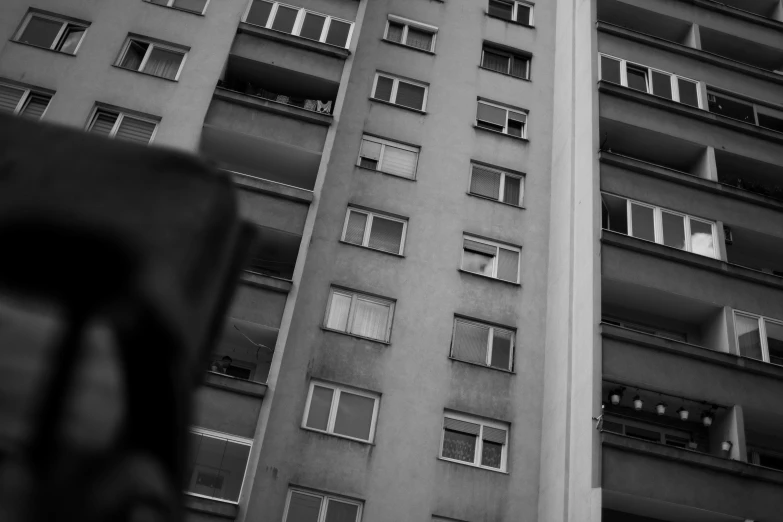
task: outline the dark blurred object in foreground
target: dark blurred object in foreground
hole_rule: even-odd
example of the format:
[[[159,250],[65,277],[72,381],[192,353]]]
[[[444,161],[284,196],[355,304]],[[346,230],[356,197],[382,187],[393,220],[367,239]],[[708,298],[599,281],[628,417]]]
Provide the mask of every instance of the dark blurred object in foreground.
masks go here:
[[[238,219],[232,182],[187,155],[98,138],[76,131],[0,115],[0,370],[0,520],[155,521],[181,521],[181,488],[191,397],[220,326],[244,259],[250,248],[251,229]]]

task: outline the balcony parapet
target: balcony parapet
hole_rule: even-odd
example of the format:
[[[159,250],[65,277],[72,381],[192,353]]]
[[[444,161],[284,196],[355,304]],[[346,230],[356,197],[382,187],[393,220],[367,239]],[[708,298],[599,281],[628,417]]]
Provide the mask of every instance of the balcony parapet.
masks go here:
[[[238,515],[238,505],[233,503],[186,493],[184,495],[184,504],[185,508],[194,511],[220,518],[230,520],[236,519]]]
[[[290,293],[293,285],[292,281],[259,273],[245,270],[240,277],[240,281],[245,284],[270,290],[281,293]]]
[[[312,191],[268,180],[239,172],[231,171],[226,171],[232,176],[234,183],[244,189],[272,195],[285,199],[308,204],[312,202],[314,197]],[[783,203],[780,207],[783,208]]]
[[[333,123],[333,118],[330,114],[320,113],[304,109],[291,105],[259,97],[246,94],[220,87],[216,87],[214,98],[220,100],[235,104],[242,105],[250,108],[279,114],[310,123],[323,126],[329,126]]]
[[[332,45],[304,38],[279,31],[241,22],[238,27],[237,33],[242,34],[246,34],[273,41],[284,43],[291,46],[301,48],[310,51],[344,60],[348,58],[351,54],[350,50]]]
[[[264,397],[268,386],[265,384],[220,373],[211,371],[206,371],[203,383],[204,385],[250,396],[260,398]]]

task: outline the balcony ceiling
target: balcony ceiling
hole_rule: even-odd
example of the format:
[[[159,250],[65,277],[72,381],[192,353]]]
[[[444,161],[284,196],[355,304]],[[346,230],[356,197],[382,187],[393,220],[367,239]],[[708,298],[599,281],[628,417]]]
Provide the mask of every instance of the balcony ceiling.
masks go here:
[[[745,519],[722,514],[682,505],[675,504],[653,499],[634,496],[614,491],[604,490],[602,508],[661,520],[661,522],[745,522]]]

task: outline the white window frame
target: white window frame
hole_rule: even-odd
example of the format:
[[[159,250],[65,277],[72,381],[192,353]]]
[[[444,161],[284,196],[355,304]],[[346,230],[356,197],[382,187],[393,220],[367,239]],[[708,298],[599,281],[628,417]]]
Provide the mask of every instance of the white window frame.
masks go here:
[[[139,116],[121,111],[100,106],[96,106],[93,110],[87,124],[86,131],[90,131],[99,112],[103,112],[113,114],[117,114],[118,116],[112,129],[107,137],[114,139],[117,133],[125,116],[142,121],[154,124],[155,126],[148,143],[152,143],[156,136],[159,126],[160,121],[146,117]]]
[[[67,54],[71,54],[61,51],[56,51],[56,49],[68,27],[71,26],[84,29],[81,39],[74,50],[73,55],[77,54],[90,26],[89,24],[72,21],[68,19],[36,11],[29,11],[26,15],[20,27],[17,31],[13,40],[22,43],[20,39],[33,17],[36,17],[61,23],[61,28],[48,49]]]
[[[696,88],[698,108],[703,109],[704,105],[701,89],[701,82],[690,78],[640,64],[636,62],[630,62],[621,58],[603,53],[599,53],[599,65],[598,70],[599,76],[599,80],[603,80],[602,73],[601,61],[603,57],[620,62],[620,77],[622,86],[628,88],[627,66],[646,70],[646,93],[655,96],[666,98],[653,93],[652,84],[652,72],[669,75],[672,94],[672,101],[691,106],[680,101],[679,79],[695,84]]]
[[[709,98],[712,96],[716,96],[730,100],[734,102],[746,105],[751,107],[753,111],[753,122],[744,122],[747,123],[751,123],[758,127],[776,132],[781,132],[764,126],[759,123],[758,115],[761,114],[783,120],[783,111],[778,110],[749,100],[727,94],[720,91],[713,90],[708,87],[707,94],[708,97],[707,110],[709,110]],[[717,113],[712,113],[725,117],[730,118]],[[742,120],[734,120],[738,121]]]
[[[280,6],[297,10],[297,15],[291,33],[285,33],[312,41],[314,40],[300,36],[300,34],[307,12],[317,16],[325,17],[324,25],[320,36],[317,41],[325,44],[335,46],[326,42],[332,20],[344,23],[349,24],[349,30],[344,48],[350,48],[352,38],[354,29],[354,22],[345,19],[306,9],[302,7],[271,0],[261,0],[267,3],[273,4],[265,25],[260,27],[264,27],[271,30],[276,30],[272,26]],[[250,0],[246,9],[242,17],[242,23],[259,26],[246,20],[256,0]]]
[[[328,511],[328,503],[333,500],[337,502],[354,505],[358,506],[356,522],[360,522],[362,518],[363,506],[362,502],[352,499],[339,496],[291,486],[288,490],[284,512],[283,522],[287,522],[289,513],[290,503],[293,492],[304,495],[320,498],[321,500],[317,522],[325,522]]]
[[[510,282],[515,284],[519,284],[520,277],[521,257],[521,248],[485,239],[468,234],[463,234],[463,240],[461,248],[462,254],[461,256],[460,269],[469,273],[498,280],[499,281]],[[493,258],[493,267],[491,276],[468,270],[464,267],[464,254],[465,250],[464,243],[465,239],[491,246],[496,247],[496,253]],[[497,276],[499,253],[499,249],[503,249],[517,253],[517,277],[515,281],[510,281],[503,279],[499,279]]]
[[[407,179],[415,180],[416,176],[420,151],[420,148],[407,145],[397,142],[365,134],[362,137],[362,141],[367,141],[377,143],[381,145],[381,151],[377,163],[378,168],[374,169],[378,172],[381,172],[390,175]],[[386,146],[389,146],[414,153],[416,156],[416,160],[412,177],[409,178],[388,172],[383,170],[383,162],[386,149]],[[361,166],[361,162],[362,158],[361,153],[361,144],[357,162],[357,166]]]
[[[188,429],[189,432],[217,439],[225,440],[231,442],[248,446],[252,449],[253,444],[253,440],[225,433],[194,426],[190,426]],[[245,470],[243,474],[242,481],[237,501],[231,501],[216,497],[213,497],[185,490],[185,494],[189,495],[204,498],[214,499],[223,502],[236,505],[241,498],[250,461],[249,454],[248,459],[245,465]]]
[[[361,292],[340,287],[331,286],[323,322],[324,329],[352,336],[368,339],[377,342],[389,343],[396,302],[390,299],[374,296]],[[383,305],[388,305],[389,312],[384,339],[378,339],[359,335],[351,332],[355,317],[356,307],[356,300],[361,299]],[[351,297],[351,301],[345,331],[336,329],[326,326],[333,301],[333,297],[335,293]]]
[[[735,345],[739,354],[739,334],[737,328],[737,316],[743,316],[746,318],[757,320],[759,325],[759,332],[763,361],[770,364],[776,364],[770,362],[766,324],[768,322],[782,326],[783,326],[783,321],[777,320],[748,312],[738,310],[734,310],[734,329]]]
[[[509,424],[458,413],[450,411],[446,411],[443,415],[441,429],[441,438],[438,458],[445,461],[476,467],[497,472],[507,473],[508,448],[510,435],[510,426]],[[474,459],[472,463],[443,456],[446,429],[445,424],[445,418],[449,418],[480,425],[481,427],[477,439],[476,449],[474,455]],[[505,430],[506,434],[506,442],[502,445],[501,462],[501,468],[496,468],[480,464],[483,451],[483,435],[485,426],[492,428]]]
[[[372,99],[391,104],[408,109],[417,110],[426,113],[429,85],[405,78],[397,77],[387,73],[376,72],[375,75],[372,87]],[[424,88],[424,92],[422,108],[418,109],[402,105],[397,104],[396,101],[398,86],[400,82],[406,83],[415,86]],[[378,77],[382,77],[393,80],[392,90],[389,101],[376,98],[376,92]]]
[[[185,64],[189,52],[181,48],[171,45],[162,44],[143,37],[135,36],[128,36],[124,44],[116,65],[122,69],[140,73],[166,80],[178,81]],[[163,50],[179,54],[183,57],[182,58],[177,73],[173,79],[166,78],[145,72],[144,69],[154,48],[159,48]],[[124,60],[132,42],[147,44],[148,47],[138,69],[132,69],[124,67],[121,65]]]
[[[497,0],[498,2],[508,4],[513,4],[512,15],[512,21],[520,24],[525,25],[532,27],[534,26],[534,3],[516,0]],[[530,9],[530,18],[527,22],[523,22],[518,20],[519,12],[519,8],[520,4]],[[489,0],[488,1],[487,5],[489,5]]]
[[[204,7],[201,12],[188,10],[189,9],[184,9],[173,5],[176,0],[166,0],[166,5],[158,4],[151,1],[153,0],[144,0],[145,2],[150,3],[154,5],[157,5],[187,12],[195,13],[203,15],[206,11],[209,4],[211,0],[206,0]]]
[[[682,439],[692,440],[693,434],[688,431],[643,421],[630,418],[620,415],[607,414],[605,420],[622,426],[622,435],[625,436],[635,438],[634,435],[630,435],[626,434],[626,427],[643,429],[649,431],[659,433],[659,444],[666,445],[667,437],[674,437]],[[672,448],[677,446],[668,445]]]
[[[434,54],[438,30],[438,27],[390,14],[388,17],[384,31],[383,40],[413,48],[419,50],[423,50],[417,47],[411,46],[407,44],[407,40],[409,27],[412,27],[421,31],[429,33],[432,35],[432,40],[430,49],[424,50]],[[403,25],[403,34],[400,42],[396,42],[388,39],[388,34],[390,23],[391,22]]]
[[[340,240],[350,244],[355,245],[385,253],[389,253],[388,251],[377,249],[369,246],[369,241],[374,218],[376,217],[395,222],[402,223],[403,227],[402,232],[401,239],[397,255],[403,255],[407,231],[408,220],[394,216],[375,211],[367,210],[352,206],[348,206]],[[367,218],[365,225],[364,235],[361,244],[347,242],[345,239],[348,223],[351,212],[365,215]]]
[[[508,172],[502,169],[472,162],[470,164],[470,171],[468,187],[468,193],[475,196],[508,205],[514,206],[518,208],[524,208],[525,176],[518,174]],[[487,170],[499,173],[501,177],[499,195],[498,200],[484,195],[475,193],[471,191],[474,169],[475,166]],[[518,204],[514,204],[503,201],[505,194],[505,186],[507,177],[518,179],[520,180],[520,195]]]
[[[718,246],[717,226],[715,222],[710,220],[689,215],[682,212],[672,210],[639,201],[623,196],[606,192],[601,193],[627,200],[626,201],[627,236],[644,241],[649,241],[633,235],[632,210],[632,205],[649,208],[653,210],[654,223],[654,233],[655,243],[665,246],[663,234],[663,223],[662,218],[663,212],[674,215],[684,217],[685,248],[684,251],[698,255],[702,255],[692,251],[691,221],[694,221],[709,225],[712,229],[713,245],[713,259],[720,259],[720,252]]]
[[[379,409],[380,395],[348,386],[335,384],[317,380],[311,380],[309,387],[303,416],[301,426],[304,429],[328,434],[333,436],[371,444],[374,442],[375,433]],[[339,399],[343,391],[355,395],[372,399],[374,403],[369,433],[369,439],[362,439],[333,432],[339,405]],[[322,430],[307,426],[307,420],[309,416],[312,397],[315,385],[333,390],[326,430]]]
[[[478,120],[478,107],[475,121],[477,127],[494,132],[498,132],[516,138],[527,139],[528,121],[529,113],[524,109],[514,109],[495,103],[481,99],[477,100],[477,104],[483,104],[504,110],[506,112],[506,116],[503,131],[497,131],[483,127],[482,127],[477,123],[484,120]],[[517,136],[508,133],[508,124],[510,117],[510,113],[520,114],[524,115],[525,119],[522,126],[522,136]],[[492,125],[494,125],[492,122],[486,122]],[[516,121],[520,120],[514,119]]]
[[[45,96],[49,96],[49,102],[45,110],[41,115],[40,120],[43,119],[50,106],[53,95],[48,93],[6,82],[0,82],[0,85],[13,89],[24,91],[17,105],[11,114],[15,115],[19,115],[26,107],[29,100],[30,96],[34,95]]]
[[[456,337],[456,328],[457,322],[459,322],[488,328],[488,335],[485,361],[484,365],[489,368],[509,372],[513,372],[515,358],[516,344],[516,330],[507,327],[503,327],[460,316],[455,316],[453,326],[450,355],[453,359],[465,362],[469,362],[459,358],[454,353],[454,344]],[[499,368],[491,365],[493,348],[494,334],[497,329],[511,333],[510,368]]]
[[[485,53],[487,50],[498,55],[504,55],[509,57],[509,70],[505,73],[500,73],[519,79],[530,80],[531,65],[532,57],[527,55],[495,47],[485,42],[482,46],[481,63],[481,68],[495,72],[500,72],[492,70],[483,65],[484,61]],[[519,58],[525,59],[526,63],[525,76],[521,77],[516,76],[511,73],[513,69],[513,65],[512,61]]]

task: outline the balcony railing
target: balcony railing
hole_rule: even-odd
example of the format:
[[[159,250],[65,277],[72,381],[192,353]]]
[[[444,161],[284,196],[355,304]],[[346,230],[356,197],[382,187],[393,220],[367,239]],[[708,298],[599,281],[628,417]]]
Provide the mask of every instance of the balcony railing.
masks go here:
[[[219,81],[217,86],[233,91],[275,102],[323,114],[332,114],[333,106],[333,100],[320,100],[273,92],[262,87],[262,86],[248,82],[237,82]]]

